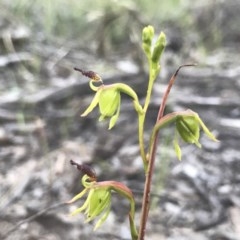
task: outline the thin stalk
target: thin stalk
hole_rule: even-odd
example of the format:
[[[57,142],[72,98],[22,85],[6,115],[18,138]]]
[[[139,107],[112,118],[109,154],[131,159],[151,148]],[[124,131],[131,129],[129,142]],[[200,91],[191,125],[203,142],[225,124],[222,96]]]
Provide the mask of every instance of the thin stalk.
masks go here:
[[[179,66],[179,67],[172,76],[170,80],[167,88],[163,96],[162,102],[158,113],[157,121],[163,116],[166,105],[166,102],[172,87],[174,83],[180,69],[184,67],[195,66],[197,65],[195,64],[186,64]]]
[[[145,116],[146,113],[144,112],[141,116],[139,113],[138,118],[138,125],[139,123],[138,131],[139,143],[141,158],[142,158],[145,172],[146,172],[147,166],[147,160],[145,151],[144,138],[143,132],[144,128]]]
[[[145,182],[143,198],[142,203],[142,210],[140,224],[139,235],[138,240],[144,240],[145,233],[146,229],[146,225],[150,206],[150,198],[151,186],[153,174],[154,167],[158,143],[158,139],[159,127],[155,132],[153,136],[154,141],[153,142],[152,146],[150,146],[148,167],[146,173],[146,178]],[[174,83],[177,75],[179,71],[182,67],[189,66],[195,66],[192,64],[187,64],[179,67],[173,75],[170,80],[167,88],[163,96],[161,105],[159,109],[158,115],[156,121],[156,125],[158,122],[163,116],[166,105],[167,99]]]
[[[148,161],[145,151],[144,136],[144,128],[146,115],[147,111],[151,98],[152,93],[153,85],[155,79],[154,79],[152,71],[150,70],[149,77],[147,92],[145,101],[143,109],[144,114],[139,114],[138,117],[139,126],[138,127],[138,133],[139,139],[140,153],[143,160],[145,173],[147,171],[147,167]],[[149,60],[149,69],[153,69],[152,68],[152,63],[150,59]]]

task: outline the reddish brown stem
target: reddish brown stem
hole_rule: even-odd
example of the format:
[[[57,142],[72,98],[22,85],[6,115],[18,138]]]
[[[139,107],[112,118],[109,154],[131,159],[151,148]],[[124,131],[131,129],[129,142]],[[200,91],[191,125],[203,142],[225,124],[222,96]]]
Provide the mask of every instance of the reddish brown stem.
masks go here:
[[[179,66],[179,67],[172,76],[170,80],[167,88],[163,96],[162,102],[158,113],[157,121],[161,119],[160,118],[164,117],[163,116],[166,105],[166,102],[172,87],[174,83],[179,71],[180,71],[181,68],[186,67],[192,66],[196,66],[196,64],[186,64]]]
[[[142,206],[142,210],[140,226],[138,240],[144,240],[145,233],[146,229],[146,225],[150,206],[150,199],[151,185],[153,174],[155,160],[158,142],[158,132],[160,131],[156,131],[155,133],[153,145],[151,146],[150,147],[149,157],[148,168],[146,172],[146,176]],[[181,65],[176,71],[173,75],[170,80],[167,88],[163,96],[161,105],[159,108],[158,117],[157,115],[156,123],[163,117],[165,108],[166,106],[167,99],[179,71],[182,67],[195,66],[195,64],[188,64],[184,65]]]

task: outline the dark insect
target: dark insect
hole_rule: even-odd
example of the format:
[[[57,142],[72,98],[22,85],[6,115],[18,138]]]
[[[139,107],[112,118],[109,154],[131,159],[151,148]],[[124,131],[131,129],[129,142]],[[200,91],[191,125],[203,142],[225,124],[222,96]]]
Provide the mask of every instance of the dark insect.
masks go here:
[[[79,164],[72,160],[70,160],[70,164],[73,165],[77,166],[77,169],[88,176],[89,176],[94,182],[97,178],[96,174],[93,168],[86,164]]]
[[[92,71],[85,71],[79,68],[75,67],[74,66],[74,70],[77,71],[81,72],[83,76],[85,76],[96,81],[98,81],[102,82],[102,80],[100,76],[96,73]]]

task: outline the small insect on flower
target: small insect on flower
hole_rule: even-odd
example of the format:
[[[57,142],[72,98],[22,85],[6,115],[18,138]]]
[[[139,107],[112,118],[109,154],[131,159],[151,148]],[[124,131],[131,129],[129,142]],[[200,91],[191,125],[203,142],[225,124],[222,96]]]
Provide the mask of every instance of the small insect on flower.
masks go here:
[[[97,180],[97,177],[95,172],[93,168],[90,166],[86,164],[79,164],[72,160],[70,160],[71,165],[73,165],[77,166],[77,169],[82,172],[82,173],[87,175],[90,179],[90,180],[95,181]]]

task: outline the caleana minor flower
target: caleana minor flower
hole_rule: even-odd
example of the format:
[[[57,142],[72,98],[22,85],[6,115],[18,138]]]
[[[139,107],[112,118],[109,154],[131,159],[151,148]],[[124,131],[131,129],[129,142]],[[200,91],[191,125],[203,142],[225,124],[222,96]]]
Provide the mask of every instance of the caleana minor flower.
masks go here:
[[[84,75],[91,79],[89,83],[91,89],[96,92],[94,97],[92,101],[88,107],[81,116],[87,116],[91,112],[92,112],[94,108],[98,106],[100,114],[99,121],[101,121],[110,118],[109,125],[110,130],[116,123],[120,113],[121,101],[121,94],[123,93],[129,95],[133,100],[134,106],[136,111],[140,114],[143,112],[141,105],[139,104],[138,97],[134,90],[126,84],[119,83],[104,85],[102,80],[99,75],[91,71],[87,72],[77,68],[74,69],[80,71]],[[100,83],[100,86],[95,86],[96,83]]]
[[[217,142],[218,141],[211,131],[208,128],[202,120],[197,113],[190,110],[188,110],[184,112],[188,114],[179,114],[176,118],[175,124],[176,126],[175,130],[176,130],[175,134],[174,145],[176,153],[179,159],[181,159],[181,153],[178,141],[179,135],[183,141],[187,143],[195,144],[197,147],[201,148],[201,143],[199,142],[200,136],[200,130],[203,130],[207,137],[212,140]]]
[[[86,194],[88,194],[88,195],[83,205],[71,213],[72,217],[73,216],[82,212],[86,215],[86,222],[90,222],[91,221],[98,217],[99,217],[99,219],[96,224],[94,230],[101,226],[101,225],[107,218],[110,212],[111,208],[111,190],[108,186],[104,184],[100,184],[96,182],[88,182],[88,176],[84,175],[82,182],[85,186],[84,190],[77,195],[71,200],[67,203],[72,203],[80,199]]]
[[[135,203],[133,195],[130,189],[123,184],[119,182],[113,181],[106,181],[98,182],[96,176],[86,165],[82,165],[78,164],[71,160],[71,164],[77,166],[77,168],[85,174],[82,178],[82,184],[85,188],[83,190],[69,201],[66,203],[73,203],[87,195],[84,204],[78,208],[71,213],[71,217],[82,212],[86,215],[86,222],[89,222],[98,219],[95,225],[94,230],[100,227],[106,220],[111,210],[112,193],[115,192],[125,197],[129,200],[130,204],[129,219],[131,232],[133,239],[137,239],[137,231],[134,222],[135,207]]]
[[[197,113],[189,109],[185,111],[183,111],[170,113],[161,118],[155,126],[154,131],[158,130],[162,128],[171,123],[175,123],[175,135],[173,143],[175,150],[177,156],[180,161],[181,159],[181,149],[179,145],[179,138],[183,140],[183,141],[187,143],[194,144],[198,147],[201,148],[201,143],[199,142],[200,136],[200,130],[204,130],[203,131],[209,139],[218,142],[218,140],[208,128],[202,120]]]

